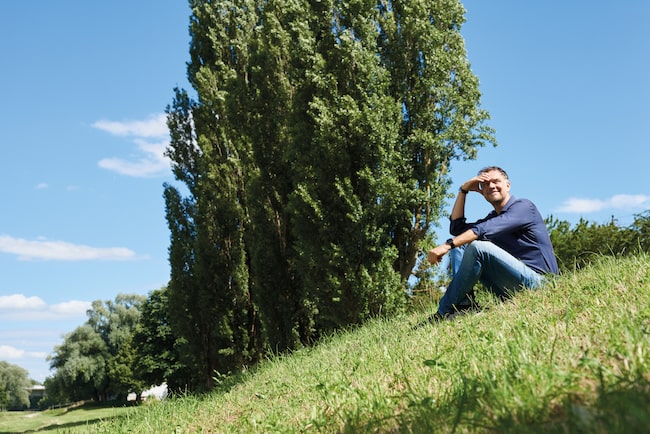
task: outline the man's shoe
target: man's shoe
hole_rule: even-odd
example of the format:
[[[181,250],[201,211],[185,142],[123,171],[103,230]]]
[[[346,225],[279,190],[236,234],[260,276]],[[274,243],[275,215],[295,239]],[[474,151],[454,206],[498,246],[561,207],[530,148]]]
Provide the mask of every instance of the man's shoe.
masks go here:
[[[455,312],[453,313],[459,313],[464,312],[462,313],[473,312],[477,312],[482,310],[480,306],[476,303],[472,303],[466,305],[454,306],[455,308]]]
[[[435,312],[434,314],[429,316],[427,320],[427,322],[431,323],[435,323],[443,321],[449,319],[450,314],[440,314],[439,312]]]
[[[458,306],[454,306],[454,311],[446,315],[446,319],[452,320],[458,317],[463,316],[469,313],[474,313],[479,312],[482,310],[477,303],[470,303],[472,304]]]
[[[449,314],[445,314],[443,315],[437,312],[427,317],[427,319],[417,324],[413,327],[413,330],[415,330],[430,324],[441,322],[451,318]]]

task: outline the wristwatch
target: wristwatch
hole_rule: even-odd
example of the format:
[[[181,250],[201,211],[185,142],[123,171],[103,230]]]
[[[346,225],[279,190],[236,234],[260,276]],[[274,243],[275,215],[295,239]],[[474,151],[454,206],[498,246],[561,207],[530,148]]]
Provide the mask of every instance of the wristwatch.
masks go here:
[[[469,191],[467,190],[465,190],[461,187],[463,186],[459,187],[459,192],[464,194],[468,194]]]
[[[446,241],[446,245],[447,243],[452,249],[456,247],[452,238],[451,238]]]

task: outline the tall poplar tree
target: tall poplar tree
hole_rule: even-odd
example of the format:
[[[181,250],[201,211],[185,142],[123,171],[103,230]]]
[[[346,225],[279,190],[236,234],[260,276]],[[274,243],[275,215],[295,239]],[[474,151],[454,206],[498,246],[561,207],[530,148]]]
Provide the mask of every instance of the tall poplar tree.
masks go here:
[[[183,181],[189,192],[189,197],[183,198],[178,189],[170,185],[165,186],[166,215],[171,234],[170,254],[171,280],[168,287],[171,325],[185,346],[183,363],[196,374],[192,387],[196,388],[211,387],[216,372],[226,373],[248,361],[249,331],[249,315],[248,276],[243,240],[244,212],[241,170],[236,149],[226,132],[221,131],[217,116],[208,104],[198,105],[188,99],[186,92],[178,90],[174,106],[168,109],[168,122],[171,132],[171,141],[168,151],[176,178]]]
[[[172,234],[170,300],[185,338],[192,339],[210,368],[221,369],[256,355],[262,347],[285,351],[311,342],[326,331],[380,314],[397,312],[405,301],[405,286],[422,252],[431,241],[430,226],[440,218],[450,180],[447,169],[453,159],[474,158],[479,147],[494,141],[486,112],[480,108],[478,81],[470,69],[460,31],[465,11],[459,0],[348,1],[272,0],[192,0],[190,61],[187,76],[198,97],[195,102],[180,90],[168,114],[172,140],[169,151],[177,178],[188,186],[188,198],[171,186],[166,186],[167,215]],[[209,361],[230,350],[234,356],[222,365]]]

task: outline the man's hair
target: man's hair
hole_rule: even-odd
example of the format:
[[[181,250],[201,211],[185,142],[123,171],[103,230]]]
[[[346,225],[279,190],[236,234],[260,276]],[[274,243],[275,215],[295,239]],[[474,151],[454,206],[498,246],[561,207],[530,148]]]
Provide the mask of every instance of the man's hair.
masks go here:
[[[478,173],[478,175],[491,171],[498,171],[506,178],[504,179],[509,179],[507,172],[503,169],[497,166],[489,166],[481,169]]]

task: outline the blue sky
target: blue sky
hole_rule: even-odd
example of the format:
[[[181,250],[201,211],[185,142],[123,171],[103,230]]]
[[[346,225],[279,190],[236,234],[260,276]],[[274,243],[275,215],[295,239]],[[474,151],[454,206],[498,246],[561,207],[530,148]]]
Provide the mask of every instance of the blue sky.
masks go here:
[[[163,183],[174,181],[162,152],[168,140],[163,114],[176,86],[188,89],[185,66],[188,59],[188,7],[184,1],[156,0],[97,2],[70,0],[59,2],[0,2],[0,51],[2,58],[3,106],[0,110],[3,200],[4,208],[0,216],[0,359],[27,368],[31,378],[41,381],[50,374],[46,358],[63,337],[86,320],[85,311],[93,300],[113,300],[118,293],[145,294],[166,284],[170,276],[167,255],[169,235],[164,216]],[[650,3],[645,0],[577,1],[465,0],[467,21],[462,30],[473,71],[480,78],[483,107],[490,112],[500,146],[481,149],[477,161],[459,161],[452,164],[453,191],[485,165],[500,165],[510,173],[513,195],[533,199],[542,213],[575,223],[581,218],[604,224],[613,216],[626,226],[636,214],[650,209],[650,189],[643,180],[650,155],[646,131],[650,120],[649,44]],[[482,218],[491,208],[477,194],[468,199],[467,218]],[[443,221],[438,237],[445,240],[447,223]]]

